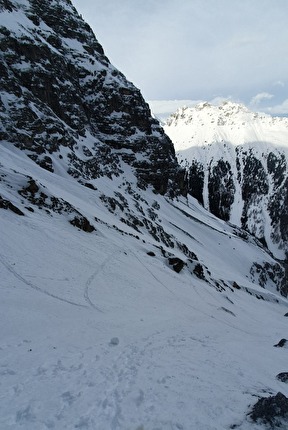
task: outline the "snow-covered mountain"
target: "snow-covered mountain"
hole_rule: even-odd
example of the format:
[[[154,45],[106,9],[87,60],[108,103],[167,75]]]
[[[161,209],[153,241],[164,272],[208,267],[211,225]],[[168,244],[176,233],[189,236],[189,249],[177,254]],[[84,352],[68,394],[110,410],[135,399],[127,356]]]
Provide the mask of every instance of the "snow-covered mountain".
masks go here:
[[[0,179],[0,292],[1,333],[0,354],[0,429],[168,430],[263,429],[267,423],[287,425],[287,377],[287,286],[284,266],[255,238],[240,228],[226,223],[205,210],[187,191],[186,171],[178,165],[172,144],[150,112],[139,91],[109,62],[91,30],[78,14],[69,0],[0,0],[1,110]]]
[[[164,129],[174,143],[179,160],[186,166],[189,179],[189,193],[198,199],[207,209],[220,218],[242,227],[254,235],[268,246],[275,257],[287,261],[288,245],[288,171],[287,167],[288,157],[288,118],[283,117],[272,117],[266,114],[251,112],[243,105],[230,102],[225,102],[218,106],[202,103],[192,108],[181,108],[168,119]]]

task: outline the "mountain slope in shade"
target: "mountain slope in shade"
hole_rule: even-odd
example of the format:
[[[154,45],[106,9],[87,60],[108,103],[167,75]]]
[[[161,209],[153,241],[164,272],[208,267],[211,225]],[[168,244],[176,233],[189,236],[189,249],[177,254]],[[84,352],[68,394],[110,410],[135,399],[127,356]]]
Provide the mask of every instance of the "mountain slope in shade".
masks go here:
[[[264,242],[276,257],[283,260],[287,259],[288,243],[288,202],[287,198],[288,180],[287,166],[288,152],[288,119],[252,112],[242,105],[229,102],[225,102],[218,106],[213,106],[207,103],[202,103],[192,108],[181,108],[168,119],[164,129],[174,143],[179,160],[186,166],[189,178],[189,192],[194,196],[208,209],[217,216],[244,228]]]
[[[287,286],[284,267],[255,237],[207,212],[191,195],[186,196],[184,170],[178,165],[171,142],[153,118],[139,91],[109,63],[95,37],[69,1],[0,0],[1,40],[1,77],[0,212],[0,315],[0,428],[5,430],[74,429],[103,430],[215,430],[224,429],[255,430],[264,429],[267,416],[252,408],[258,400],[271,397],[275,405],[268,419],[285,429],[287,415],[276,402],[287,402],[288,391],[284,376],[287,371]]]

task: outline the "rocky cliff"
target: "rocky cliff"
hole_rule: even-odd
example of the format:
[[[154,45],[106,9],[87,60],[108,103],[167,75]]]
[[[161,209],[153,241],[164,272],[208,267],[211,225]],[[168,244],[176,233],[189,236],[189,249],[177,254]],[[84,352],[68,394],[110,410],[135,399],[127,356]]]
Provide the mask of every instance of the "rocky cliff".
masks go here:
[[[163,194],[176,188],[175,183],[181,184],[181,174],[176,161],[173,145],[156,120],[152,118],[148,105],[143,99],[139,90],[111,65],[89,26],[81,18],[69,0],[2,0],[0,4],[1,16],[0,38],[1,110],[1,140],[6,140],[25,151],[27,155],[42,167],[53,172],[56,165],[62,164],[69,174],[80,180],[94,179],[102,175],[118,175],[123,169],[122,163],[126,163],[134,169],[141,187],[152,185],[156,191]]]

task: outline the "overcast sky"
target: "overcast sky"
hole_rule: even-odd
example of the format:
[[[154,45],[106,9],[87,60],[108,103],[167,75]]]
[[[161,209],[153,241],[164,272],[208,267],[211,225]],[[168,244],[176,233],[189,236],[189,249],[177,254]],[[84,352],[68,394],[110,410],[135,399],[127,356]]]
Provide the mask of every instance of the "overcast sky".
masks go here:
[[[288,0],[71,0],[78,11],[90,25],[109,59],[121,71],[139,88],[146,100],[212,100],[220,97],[242,102],[255,109],[275,113],[288,113]]]

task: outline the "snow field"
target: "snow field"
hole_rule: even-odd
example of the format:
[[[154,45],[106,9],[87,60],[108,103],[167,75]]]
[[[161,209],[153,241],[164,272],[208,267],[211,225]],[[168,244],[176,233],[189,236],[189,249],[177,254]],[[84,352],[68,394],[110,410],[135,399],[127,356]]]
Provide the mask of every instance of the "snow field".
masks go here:
[[[1,166],[4,197],[23,210],[26,216],[19,216],[9,211],[1,210],[0,235],[1,240],[0,259],[1,282],[0,371],[0,428],[7,430],[73,429],[108,430],[221,430],[235,427],[244,430],[261,428],[244,417],[259,396],[281,393],[288,395],[287,385],[277,380],[276,375],[287,370],[287,349],[272,347],[287,334],[287,301],[272,290],[264,290],[252,282],[249,273],[252,262],[274,261],[250,239],[246,242],[239,238],[235,229],[207,212],[193,199],[168,200],[147,190],[141,195],[147,203],[140,201],[144,214],[156,199],[159,205],[157,222],[173,239],[185,244],[197,255],[198,261],[211,272],[210,278],[221,279],[231,287],[234,281],[255,295],[227,287],[223,293],[190,273],[188,265],[178,274],[167,263],[166,252],[188,261],[178,247],[170,248],[154,239],[144,227],[138,232],[119,219],[127,213],[111,213],[100,199],[101,195],[113,196],[120,191],[127,200],[130,212],[142,217],[136,210],[135,196],[124,191],[127,181],[134,187],[132,172],[127,169],[123,178],[110,179],[104,178],[95,181],[96,190],[92,190],[65,176],[53,174],[40,168],[18,150],[1,145]],[[28,203],[16,191],[26,185],[28,176],[32,176],[47,194],[65,200],[89,219],[97,229],[91,233],[80,231],[68,222],[69,215],[49,212],[34,205],[34,213],[27,209]],[[256,293],[267,300],[257,300]]]
[[[6,429],[69,429],[73,428],[104,429],[187,429],[196,428],[202,430],[227,428],[234,424],[253,429],[258,427],[242,422],[249,405],[254,403],[255,396],[280,391],[287,395],[287,386],[274,378],[278,373],[286,370],[287,350],[272,347],[286,334],[287,324],[284,314],[287,308],[279,304],[261,301],[241,291],[219,293],[212,287],[184,273],[176,274],[159,259],[145,254],[152,247],[128,237],[118,236],[107,227],[102,229],[102,237],[77,231],[68,225],[59,229],[49,221],[41,232],[37,221],[16,222],[5,212],[1,222],[2,251],[1,256],[2,323],[1,328],[1,426]],[[119,344],[110,344],[113,337],[119,338]]]

